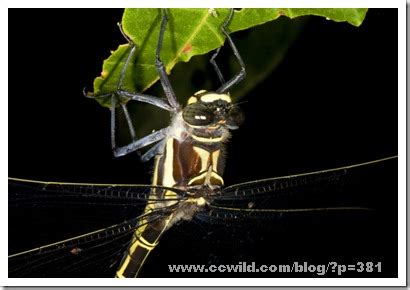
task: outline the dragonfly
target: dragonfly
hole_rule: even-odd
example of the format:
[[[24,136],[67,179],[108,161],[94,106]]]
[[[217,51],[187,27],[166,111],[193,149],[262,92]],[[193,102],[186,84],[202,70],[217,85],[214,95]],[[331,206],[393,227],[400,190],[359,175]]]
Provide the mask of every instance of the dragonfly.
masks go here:
[[[155,157],[153,185],[89,184],[46,182],[9,178],[9,204],[21,208],[29,207],[58,209],[62,207],[82,207],[115,208],[121,211],[121,217],[115,225],[106,225],[104,220],[98,222],[101,227],[89,232],[29,250],[9,255],[9,275],[13,277],[43,276],[52,268],[60,275],[71,275],[86,268],[109,264],[115,271],[116,277],[137,277],[148,256],[169,229],[185,221],[197,220],[203,222],[227,224],[245,220],[269,220],[279,215],[289,215],[307,212],[334,212],[353,211],[366,212],[372,210],[365,206],[327,205],[312,207],[280,208],[291,195],[297,205],[298,196],[304,196],[310,192],[317,193],[319,188],[326,191],[345,183],[344,178],[349,175],[361,175],[361,169],[386,162],[394,162],[395,156],[358,164],[320,171],[247,182],[225,187],[222,176],[224,164],[224,145],[231,131],[238,128],[243,118],[239,109],[231,100],[228,91],[245,77],[245,66],[227,30],[233,14],[232,9],[221,27],[221,31],[234,53],[241,67],[240,72],[226,82],[215,61],[219,49],[214,55],[211,62],[222,84],[215,92],[200,91],[193,95],[183,109],[176,99],[160,58],[163,37],[167,23],[167,10],[162,10],[162,19],[157,49],[156,64],[167,101],[154,97],[122,90],[120,77],[118,94],[106,96],[111,98],[112,148],[115,156],[122,156],[153,144],[141,157],[144,162]],[[117,97],[148,103],[171,112],[173,117],[170,126],[137,140],[125,105],[118,105]],[[133,142],[120,148],[115,142],[116,114],[117,106],[123,110]],[[131,42],[131,50],[123,71],[135,50]],[[276,208],[272,207],[272,199],[276,204]]]

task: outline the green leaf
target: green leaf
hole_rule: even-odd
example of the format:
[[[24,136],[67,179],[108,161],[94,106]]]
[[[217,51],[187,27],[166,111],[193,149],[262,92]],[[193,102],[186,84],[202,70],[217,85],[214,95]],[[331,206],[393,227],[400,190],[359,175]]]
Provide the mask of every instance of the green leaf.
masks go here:
[[[205,54],[223,45],[224,37],[220,31],[220,27],[229,13],[229,9],[168,9],[169,20],[164,39],[163,47],[161,53],[161,58],[169,74],[175,65],[180,62],[188,62],[193,56]],[[123,31],[136,46],[135,53],[130,56],[130,62],[126,69],[123,82],[120,88],[133,92],[143,92],[153,85],[159,78],[154,65],[156,47],[158,39],[159,28],[162,15],[160,9],[126,9],[123,16],[122,23]],[[236,10],[229,26],[231,32],[243,30],[274,20],[283,15],[292,18],[304,15],[318,15],[337,21],[346,21],[356,26],[360,25],[365,16],[367,9],[301,9],[277,8],[255,9]],[[103,96],[115,93],[117,89],[119,76],[130,51],[130,45],[126,44],[119,46],[103,64],[103,70],[100,76],[94,80],[94,96],[103,106],[110,107],[110,99]]]
[[[294,8],[292,9],[281,9],[281,13],[291,18],[293,18],[305,15],[312,15],[325,17],[329,20],[332,20],[336,22],[341,22],[346,21],[351,24],[355,26],[360,26],[364,19],[367,12],[367,8],[347,9],[323,8]]]

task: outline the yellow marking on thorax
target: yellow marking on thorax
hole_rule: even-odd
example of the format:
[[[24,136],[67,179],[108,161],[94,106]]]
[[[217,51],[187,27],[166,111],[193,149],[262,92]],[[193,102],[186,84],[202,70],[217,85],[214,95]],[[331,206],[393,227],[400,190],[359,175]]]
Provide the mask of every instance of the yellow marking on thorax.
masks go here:
[[[197,91],[194,95],[189,98],[187,104],[189,105],[198,102],[198,97],[196,97],[202,94],[204,94],[203,95],[199,97],[202,102],[210,103],[215,101],[220,100],[227,101],[225,102],[231,103],[232,101],[229,95],[227,94],[207,93],[206,92],[208,91],[204,90]]]
[[[195,97],[206,92],[206,90],[201,90],[197,92],[193,95],[193,96],[189,98],[187,103],[188,105],[191,104],[195,103],[199,100],[197,99],[199,98]]]
[[[189,98],[187,104],[189,104],[187,105],[192,104],[197,102],[197,98],[194,96],[193,96]]]
[[[211,182],[211,177],[213,174],[213,170],[212,166],[209,166],[208,171],[206,173],[205,180],[204,184],[208,185],[212,185]]]
[[[201,148],[194,146],[193,148],[200,158],[201,160],[201,168],[200,173],[189,181],[188,184],[191,185],[199,180],[204,180],[204,184],[212,186],[211,179],[212,178],[219,180],[221,184],[224,184],[222,177],[218,174],[217,169],[218,159],[220,154],[220,150],[215,151],[210,153],[210,152]]]
[[[153,175],[152,184],[154,185],[158,185],[158,174],[159,166],[159,162],[162,157],[163,156],[157,156],[155,159],[155,163]]]
[[[217,173],[218,163],[220,154],[220,150],[213,151],[211,155],[212,159],[213,168],[215,168],[214,172],[215,170]]]
[[[208,151],[203,149],[199,147],[194,146],[193,148],[194,150],[198,155],[201,161],[200,160],[201,167],[200,172],[207,170],[207,164],[208,166],[210,159],[209,161],[210,154]]]
[[[197,136],[192,134],[193,135],[191,135],[194,140],[201,142],[208,143],[212,143],[221,142],[223,140],[223,136],[218,137],[214,138],[206,138]]]
[[[196,199],[196,202],[198,206],[203,206],[207,203],[205,199],[206,198],[200,197]]]
[[[176,182],[173,176],[173,167],[174,155],[173,144],[174,140],[173,138],[169,138],[166,143],[166,149],[165,147],[166,152],[165,156],[164,165],[162,184],[163,186],[172,187],[176,184]]]
[[[230,103],[231,103],[231,99],[229,95],[225,94],[215,94],[209,93],[211,94],[206,94],[200,97],[201,101],[206,102],[213,102],[218,100],[222,100],[227,102]]]
[[[213,178],[219,180],[220,184],[223,185],[224,185],[224,181],[222,177],[215,171],[211,171],[213,172],[210,172],[209,179],[212,177]],[[210,182],[206,184],[211,185],[216,185],[214,184],[213,184]]]
[[[206,90],[201,90],[197,92],[193,95],[196,96],[202,94],[206,92]]]

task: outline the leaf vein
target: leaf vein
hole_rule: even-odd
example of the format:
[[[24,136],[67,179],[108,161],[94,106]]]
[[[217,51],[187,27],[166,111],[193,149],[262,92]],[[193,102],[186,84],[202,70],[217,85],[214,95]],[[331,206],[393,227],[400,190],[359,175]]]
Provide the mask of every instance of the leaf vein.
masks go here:
[[[224,41],[224,39],[217,30],[216,32],[214,28],[215,27],[210,26],[208,22],[206,22],[206,24],[210,31],[212,31],[217,38],[221,43],[221,45]]]
[[[206,21],[209,16],[208,10],[206,8],[203,14],[203,15],[198,23],[197,27],[194,30],[187,40],[181,47],[174,58],[167,66],[167,68],[172,69],[176,63],[181,54],[182,54],[185,47],[192,42],[192,39],[198,34],[201,29],[206,23]]]

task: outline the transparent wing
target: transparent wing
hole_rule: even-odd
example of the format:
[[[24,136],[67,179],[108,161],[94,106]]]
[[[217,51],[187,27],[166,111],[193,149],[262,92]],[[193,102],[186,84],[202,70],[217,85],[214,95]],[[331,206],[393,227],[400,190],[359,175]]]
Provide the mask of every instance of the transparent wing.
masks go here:
[[[42,182],[9,178],[9,277],[112,277],[124,252],[127,248],[132,235],[137,228],[143,225],[141,221],[153,221],[170,213],[177,203],[172,206],[166,206],[162,203],[164,199],[154,198],[149,194],[154,190],[163,190],[164,188],[145,185],[118,185]],[[148,203],[156,203],[160,205],[157,210],[144,215],[143,210]],[[182,198],[171,199],[175,201],[183,200],[183,192],[173,191]]]
[[[59,204],[63,203],[96,205],[101,204],[118,205],[137,206],[142,203],[151,202],[160,202],[164,200],[156,198],[150,198],[151,190],[166,190],[174,192],[180,197],[184,197],[184,191],[172,188],[157,186],[133,184],[98,184],[76,183],[48,182],[12,178],[8,178],[9,192],[9,206],[42,206],[54,204]],[[165,200],[170,201],[170,199]]]
[[[229,186],[218,193],[210,206],[209,217],[221,216],[225,218],[231,217],[235,219],[241,216],[248,217],[262,217],[323,211],[368,210],[378,208],[377,200],[381,197],[370,193],[382,190],[381,182],[389,174],[397,174],[397,157],[395,156],[373,161],[331,169],[253,181]]]
[[[108,273],[116,270],[121,258],[129,245],[131,238],[137,228],[144,226],[148,222],[142,223],[147,217],[150,223],[162,217],[172,209],[169,208],[156,211],[119,224],[61,241],[18,253],[9,256],[9,277],[48,277],[56,275],[58,277],[77,277],[83,273],[90,277],[98,277],[103,273]],[[89,270],[92,265],[93,269]]]
[[[291,265],[296,262],[300,264],[326,264],[332,261],[351,265],[359,261],[380,261],[392,273],[397,273],[397,223],[398,170],[397,157],[370,163],[365,163],[359,166],[350,166],[318,172],[277,178],[273,178],[230,186],[218,194],[209,207],[209,211],[200,213],[196,218],[207,222],[200,223],[206,230],[209,238],[203,243],[208,250],[207,255],[210,260],[201,263],[224,264],[237,264],[246,262],[247,266],[252,268],[252,263],[270,265]],[[289,277],[283,273],[248,273],[240,273],[244,277]],[[202,246],[193,236],[186,244],[197,245],[197,250]],[[224,273],[213,277],[239,277]],[[313,277],[308,273],[298,273],[297,277]],[[354,277],[359,274],[352,273],[345,276]],[[201,258],[198,254],[196,258],[198,265]]]

